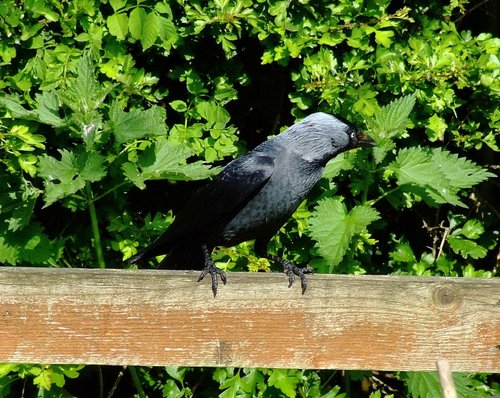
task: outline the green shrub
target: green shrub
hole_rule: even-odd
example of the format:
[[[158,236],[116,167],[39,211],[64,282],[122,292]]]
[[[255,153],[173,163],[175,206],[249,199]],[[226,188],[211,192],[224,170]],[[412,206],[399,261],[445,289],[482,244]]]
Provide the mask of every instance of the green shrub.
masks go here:
[[[319,272],[493,277],[500,229],[494,156],[499,151],[500,39],[486,32],[470,32],[461,25],[471,6],[466,1],[434,2],[347,1],[325,2],[274,0],[152,1],[32,0],[0,4],[0,153],[0,262],[4,264],[74,267],[123,267],[124,261],[168,227],[173,218],[171,211],[188,196],[183,181],[202,180],[214,175],[222,164],[307,114],[319,110],[342,115],[375,137],[378,148],[339,155],[328,165],[322,181],[271,243],[272,249],[299,263],[309,262]],[[146,368],[130,372],[137,388],[166,396],[192,396],[192,376],[213,375],[212,393],[224,396],[287,396],[342,397],[363,378],[371,380],[374,390],[371,396],[390,396],[371,372],[338,373],[294,370],[206,369],[169,368],[155,372]],[[1,369],[0,390],[5,397],[27,379],[46,396],[64,395],[66,379],[78,377],[81,367],[8,366]],[[213,256],[221,267],[238,270],[270,270],[269,262],[256,257],[249,242],[233,248],[221,248]],[[434,375],[395,373],[401,393],[430,398],[437,384]],[[496,386],[486,376],[458,375],[458,383],[466,396],[490,395]],[[138,195],[148,208],[137,206]]]

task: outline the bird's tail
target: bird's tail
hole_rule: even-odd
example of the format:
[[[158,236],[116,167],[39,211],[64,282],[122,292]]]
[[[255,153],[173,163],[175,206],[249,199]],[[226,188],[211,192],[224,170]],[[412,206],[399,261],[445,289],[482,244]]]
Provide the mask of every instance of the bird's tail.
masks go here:
[[[179,242],[175,247],[163,248],[160,249],[154,242],[142,251],[128,259],[127,264],[133,264],[144,265],[150,259],[165,253],[166,257],[156,266],[160,269],[202,269],[204,265],[204,255],[201,246],[193,245],[190,243]]]
[[[145,251],[142,251],[126,260],[128,264],[133,264],[142,263],[148,259],[146,258],[145,257]]]

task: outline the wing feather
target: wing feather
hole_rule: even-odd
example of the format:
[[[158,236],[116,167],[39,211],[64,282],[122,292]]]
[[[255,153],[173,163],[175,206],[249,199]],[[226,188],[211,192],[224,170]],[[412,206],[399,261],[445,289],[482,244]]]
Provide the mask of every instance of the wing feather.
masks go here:
[[[274,168],[274,160],[269,156],[264,154],[250,153],[234,160],[224,167],[217,177],[195,193],[176,217],[168,229],[140,254],[132,258],[130,262],[135,262],[170,252],[178,242],[188,239],[194,243],[205,243],[213,239],[224,227],[263,187],[272,175]]]

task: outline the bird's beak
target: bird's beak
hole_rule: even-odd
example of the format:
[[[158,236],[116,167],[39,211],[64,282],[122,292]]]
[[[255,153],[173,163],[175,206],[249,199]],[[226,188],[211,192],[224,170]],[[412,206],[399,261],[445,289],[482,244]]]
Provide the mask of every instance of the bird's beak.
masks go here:
[[[368,135],[367,134],[362,132],[358,132],[356,136],[357,136],[357,142],[356,147],[371,147],[376,146],[376,144],[374,140]]]

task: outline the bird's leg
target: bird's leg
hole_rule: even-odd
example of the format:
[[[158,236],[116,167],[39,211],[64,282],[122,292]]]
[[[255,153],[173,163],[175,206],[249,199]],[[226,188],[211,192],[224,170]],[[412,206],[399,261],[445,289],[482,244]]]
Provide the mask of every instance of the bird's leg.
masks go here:
[[[283,272],[288,276],[289,282],[289,289],[295,280],[296,276],[300,277],[301,283],[302,294],[304,294],[307,288],[308,283],[305,274],[313,273],[314,272],[313,268],[309,266],[303,267],[299,267],[292,263],[282,258],[268,253],[267,248],[268,240],[262,241],[257,240],[254,247],[257,255],[268,259],[273,261],[283,266]]]
[[[299,267],[292,263],[284,259],[274,255],[268,254],[268,258],[277,263],[283,266],[283,272],[288,276],[289,282],[288,288],[290,288],[295,280],[296,275],[301,278],[301,284],[302,294],[306,292],[308,282],[305,274],[313,273],[315,271],[309,266],[303,267]]]
[[[225,286],[227,281],[225,272],[220,269],[216,267],[212,259],[209,251],[205,243],[202,248],[205,260],[205,265],[198,279],[198,283],[199,282],[204,279],[207,274],[210,274],[211,280],[212,289],[214,297],[216,296],[218,287],[218,275]]]

